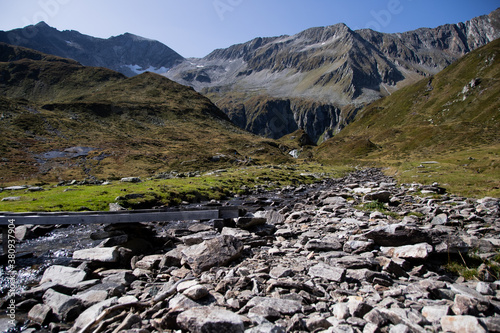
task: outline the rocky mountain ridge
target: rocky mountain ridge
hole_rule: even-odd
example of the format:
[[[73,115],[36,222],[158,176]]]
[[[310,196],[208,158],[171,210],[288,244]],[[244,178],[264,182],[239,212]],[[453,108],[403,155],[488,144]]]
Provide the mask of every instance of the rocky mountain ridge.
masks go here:
[[[472,51],[432,77],[401,89],[391,95],[373,102],[358,112],[353,122],[341,132],[317,147],[315,156],[324,163],[329,159],[345,160],[371,157],[388,159],[410,154],[436,157],[454,151],[466,151],[479,148],[497,150],[500,143],[498,125],[500,121],[498,92],[500,88],[500,60],[498,56],[500,49],[500,38],[478,49]]]
[[[44,21],[35,25],[9,31],[0,31],[0,42],[30,48],[42,52],[76,60],[86,66],[105,67],[122,73],[128,76],[133,76],[147,71],[163,73],[185,59],[167,46],[157,41],[127,33],[106,39],[98,38],[82,34],[77,31],[60,31],[49,26]]]
[[[265,128],[251,124],[254,119],[260,124],[269,124],[277,119],[268,117],[269,112],[262,113],[261,118],[253,116],[259,111],[252,106],[251,97],[289,100],[290,98],[301,99],[307,104],[313,101],[338,108],[352,109],[387,95],[426,76],[435,74],[470,51],[500,37],[500,8],[488,15],[478,17],[464,23],[444,25],[436,28],[424,28],[404,33],[386,34],[368,30],[352,30],[344,24],[309,29],[295,35],[256,39],[224,49],[216,50],[202,59],[188,59],[169,71],[166,76],[178,82],[189,85],[202,92],[238,121],[242,108],[248,113],[245,128],[258,128],[259,133],[274,133],[270,125]],[[328,122],[322,132],[334,132],[346,124],[336,124],[332,127]],[[298,115],[294,114],[295,124],[290,122],[289,133],[299,126]],[[307,127],[306,131],[315,141],[322,137]],[[285,103],[285,107],[277,111],[285,118],[290,116]],[[309,113],[315,113],[316,109],[309,109]],[[270,135],[276,137],[281,133]]]
[[[298,128],[303,128],[314,142],[322,142],[341,130],[363,105],[393,92],[426,76],[435,74],[465,54],[499,37],[500,33],[500,8],[491,13],[463,23],[445,25],[435,28],[423,28],[404,33],[386,34],[365,29],[354,31],[344,24],[309,29],[292,36],[257,38],[248,42],[217,50],[201,59],[185,59],[163,44],[127,33],[120,36],[103,39],[83,35],[75,31],[59,31],[42,22],[36,25],[0,33],[0,41],[32,48],[44,52],[74,59],[85,65],[107,67],[130,76],[147,71],[160,72],[177,82],[194,87],[212,100],[241,127],[260,135],[275,138],[294,132]]]

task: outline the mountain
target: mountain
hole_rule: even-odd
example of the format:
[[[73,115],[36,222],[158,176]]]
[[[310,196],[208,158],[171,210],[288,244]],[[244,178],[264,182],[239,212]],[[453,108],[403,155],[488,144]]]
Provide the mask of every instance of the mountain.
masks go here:
[[[0,42],[21,46],[37,50],[41,52],[75,60],[86,66],[105,67],[122,73],[128,76],[136,75],[146,71],[163,73],[185,59],[168,47],[157,41],[144,38],[128,33],[106,39],[97,38],[82,34],[76,31],[60,31],[49,26],[45,22],[41,22],[24,28],[7,31],[0,31]]]
[[[437,74],[401,89],[391,95],[375,101],[359,111],[353,122],[334,137],[321,144],[315,151],[315,156],[322,162],[339,162],[369,160],[397,161],[454,156],[451,160],[455,163],[461,154],[475,154],[481,156],[478,152],[484,152],[481,158],[484,168],[489,168],[498,174],[498,153],[500,146],[500,38],[470,53]],[[465,170],[474,159],[470,158],[460,165]],[[478,168],[470,171],[478,173],[483,172]]]
[[[0,143],[0,171],[2,182],[26,179],[39,179],[45,181],[61,179],[105,179],[129,176],[149,176],[171,170],[204,170],[239,165],[286,162],[292,158],[274,142],[246,132],[232,124],[226,115],[209,100],[192,89],[174,82],[160,75],[148,72],[129,78],[120,73],[101,67],[85,67],[75,61],[45,54],[21,47],[0,43],[0,129],[2,136]]]
[[[307,133],[314,141],[323,140],[338,132],[361,106],[394,92],[423,78],[437,73],[467,53],[500,37],[500,8],[488,15],[475,18],[465,23],[449,24],[434,28],[424,28],[404,33],[386,34],[365,29],[354,31],[344,24],[309,29],[292,36],[257,38],[245,43],[214,51],[202,59],[188,59],[171,69],[166,76],[180,83],[190,85],[210,98],[239,125],[258,134],[264,134],[275,138],[303,127]],[[276,132],[272,123],[285,118],[282,130]],[[305,124],[302,119],[318,119]]]

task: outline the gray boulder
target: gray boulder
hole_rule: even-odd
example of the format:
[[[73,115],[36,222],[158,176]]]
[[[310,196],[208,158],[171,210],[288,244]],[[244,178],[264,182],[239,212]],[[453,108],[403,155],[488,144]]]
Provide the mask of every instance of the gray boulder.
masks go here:
[[[328,236],[321,239],[312,239],[307,242],[305,246],[306,249],[312,251],[332,251],[341,250],[343,246],[341,242],[339,241],[337,237],[333,236]]]
[[[76,319],[83,309],[83,306],[79,299],[57,292],[52,289],[48,289],[43,296],[44,304],[51,308],[52,312],[57,316],[60,321],[67,322],[72,321]]]
[[[243,249],[243,245],[241,241],[232,236],[220,236],[189,247],[182,251],[183,262],[191,267],[194,271],[199,272],[205,271],[216,266],[223,266],[240,257]]]
[[[230,311],[216,307],[199,307],[190,309],[179,314],[177,318],[177,324],[184,330],[194,333],[235,333],[244,332],[244,324],[240,316]]]
[[[274,309],[282,314],[291,315],[300,312],[302,307],[301,302],[295,300],[291,300],[278,298],[266,297],[262,297],[258,296],[253,298],[247,303],[247,307],[266,306]]]
[[[72,328],[67,332],[72,333],[77,333],[82,329],[93,323],[96,318],[100,315],[102,311],[116,304],[117,302],[117,297],[111,298],[96,304],[87,309],[78,316]]]
[[[464,333],[484,333],[488,332],[479,322],[478,318],[471,316],[443,316],[440,321],[443,332]]]
[[[389,191],[376,191],[378,192],[369,193],[363,197],[364,201],[378,201],[382,203],[386,203],[390,202],[391,194]]]
[[[50,315],[52,314],[52,309],[50,306],[42,304],[37,304],[29,311],[28,315],[28,319],[41,325],[47,325],[50,319]]]
[[[59,284],[65,286],[75,286],[86,279],[86,272],[80,269],[75,268],[56,265],[54,265],[47,268],[44,273],[40,282],[40,284],[51,282]]]
[[[321,262],[316,265],[311,267],[309,270],[308,275],[313,278],[318,277],[322,278],[326,280],[340,283],[344,280],[346,273],[346,269],[343,268],[333,267],[327,264]]]
[[[119,263],[119,252],[117,247],[111,247],[109,248],[93,248],[80,250],[73,252],[73,259],[76,260],[89,261],[93,261],[105,263]]]
[[[393,224],[386,226],[378,226],[364,234],[365,238],[372,239],[377,245],[384,246],[396,246],[409,245],[426,242],[431,243],[432,241],[431,235],[427,232],[417,227],[404,225],[405,224]]]

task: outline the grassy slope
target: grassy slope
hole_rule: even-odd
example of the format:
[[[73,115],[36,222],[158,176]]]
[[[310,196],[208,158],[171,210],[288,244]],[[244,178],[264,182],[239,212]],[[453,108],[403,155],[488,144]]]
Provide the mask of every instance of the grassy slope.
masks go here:
[[[473,195],[485,194],[500,196],[500,176],[499,166],[500,158],[500,56],[500,39],[469,54],[430,79],[426,79],[375,102],[360,111],[355,121],[340,133],[317,148],[316,156],[322,163],[350,163],[392,166],[392,172],[405,181],[417,180],[425,182],[438,181],[448,183],[455,191]],[[418,168],[420,162],[431,159],[437,161],[441,164]],[[476,82],[472,88],[470,82]],[[463,90],[467,85],[468,91]]]
[[[3,139],[0,145],[2,183],[31,179],[49,181],[64,179],[82,179],[90,176],[100,178],[116,178],[126,176],[146,176],[173,169],[192,170],[203,170],[231,166],[235,164],[288,162],[290,158],[283,154],[276,143],[250,134],[237,128],[228,121],[225,115],[207,99],[188,87],[183,86],[158,75],[147,73],[131,78],[103,68],[83,67],[74,62],[55,57],[47,58],[42,54],[21,48],[15,48],[9,52],[15,56],[1,57],[0,68],[0,113],[3,119],[0,123]],[[37,155],[56,150],[60,151],[75,146],[96,148],[85,158],[51,159],[42,163],[37,159]],[[212,156],[222,155],[217,162],[211,161]],[[10,50],[3,45],[2,55]]]

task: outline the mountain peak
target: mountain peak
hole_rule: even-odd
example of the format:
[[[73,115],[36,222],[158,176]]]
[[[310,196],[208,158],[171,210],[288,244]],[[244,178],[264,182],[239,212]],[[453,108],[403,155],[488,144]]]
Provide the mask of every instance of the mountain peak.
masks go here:
[[[38,28],[52,28],[52,27],[48,25],[45,21],[41,21],[35,25],[34,26]]]
[[[133,76],[148,70],[163,73],[185,59],[167,46],[158,41],[149,39],[129,33],[106,39],[84,35],[76,31],[61,31],[51,27],[43,21],[33,26],[13,30],[6,32],[0,31],[0,42],[6,43],[29,48],[65,58],[73,59],[86,66],[105,67],[122,73],[128,76]]]
[[[125,33],[112,38],[126,38],[130,39],[134,41],[141,41],[156,42],[160,43],[156,40],[151,39],[137,35],[127,32]]]

